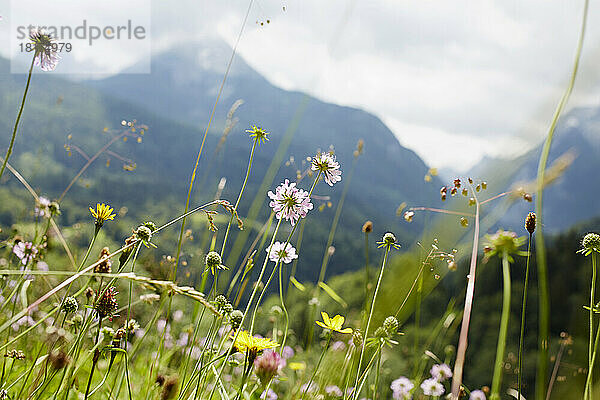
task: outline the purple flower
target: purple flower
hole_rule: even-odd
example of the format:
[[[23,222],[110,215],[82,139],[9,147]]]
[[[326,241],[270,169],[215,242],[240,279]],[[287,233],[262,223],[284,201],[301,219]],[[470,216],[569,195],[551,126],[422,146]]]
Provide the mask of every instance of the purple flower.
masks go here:
[[[294,225],[300,218],[304,218],[313,207],[313,205],[310,200],[309,193],[296,187],[296,183],[291,183],[286,179],[282,184],[277,187],[275,193],[268,191],[268,195],[271,200],[270,205],[279,220],[283,218],[290,221],[291,225]]]
[[[38,252],[37,248],[30,242],[26,242],[20,241],[13,246],[13,253],[20,259],[22,264],[27,265],[29,261],[35,258]]]
[[[339,387],[335,385],[330,385],[325,387],[325,393],[330,396],[335,397],[340,397],[344,394],[343,393]]]
[[[393,398],[397,400],[408,400],[412,398],[411,391],[414,387],[414,384],[407,378],[401,375],[401,377],[393,381],[390,386],[393,392]]]
[[[429,378],[422,382],[420,386],[424,394],[428,396],[441,396],[445,391],[444,386],[434,378]]]
[[[262,395],[261,393],[260,399],[267,400],[277,400],[278,398],[277,394],[271,389],[269,387],[268,391],[263,391]]]
[[[254,360],[254,366],[255,372],[257,376],[265,386],[274,376],[278,374],[285,365],[285,360],[276,352],[269,349],[265,350],[263,354]]]
[[[430,372],[433,378],[437,379],[439,382],[443,382],[447,379],[452,377],[452,372],[450,368],[447,364],[437,364],[432,366]]]
[[[288,242],[286,247],[285,245],[287,244],[276,241],[266,250],[271,261],[276,262],[281,261],[286,264],[290,263],[293,259],[297,259],[298,255],[296,253],[296,249],[290,244]]]
[[[281,354],[284,359],[288,359],[294,356],[295,354],[294,350],[290,346],[286,346],[282,349]]]
[[[332,345],[331,347],[332,351],[341,351],[345,350],[346,346],[346,344],[342,341],[335,341]]]
[[[333,186],[337,182],[341,181],[341,173],[340,166],[338,162],[336,162],[336,157],[331,153],[318,153],[312,160],[311,170],[318,171],[322,173],[325,181],[328,185]]]
[[[57,44],[54,38],[43,30],[35,28],[30,31],[29,35],[34,49],[34,64],[39,67],[44,71],[51,71],[55,69],[60,59],[60,58],[57,52],[58,48]]]
[[[486,400],[486,397],[484,392],[480,390],[475,390],[470,393],[470,395],[469,400]]]

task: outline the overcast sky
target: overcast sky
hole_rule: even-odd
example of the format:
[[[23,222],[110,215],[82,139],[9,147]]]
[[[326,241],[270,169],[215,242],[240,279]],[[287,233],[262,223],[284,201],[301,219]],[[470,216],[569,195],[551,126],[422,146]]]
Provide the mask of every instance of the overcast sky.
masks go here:
[[[555,107],[566,84],[572,64],[583,10],[582,0],[318,0],[255,0],[239,48],[239,56],[275,84],[284,88],[306,91],[323,100],[362,108],[379,116],[394,132],[403,145],[414,150],[430,165],[463,170],[473,165],[484,155],[510,156],[522,153],[542,140]],[[155,0],[152,9],[152,38],[155,51],[165,48],[173,43],[209,34],[217,34],[233,45],[250,0],[187,0],[169,1]],[[600,21],[600,5],[591,1],[588,30],[582,61],[582,67],[572,104],[598,105],[600,85],[600,27],[594,21]],[[125,56],[109,62],[117,66],[133,63],[137,55],[129,50]],[[134,8],[122,2],[119,15],[135,14]],[[0,15],[7,15],[8,0],[0,0]],[[98,7],[98,2],[89,1],[89,7]],[[8,29],[0,24],[0,34]]]

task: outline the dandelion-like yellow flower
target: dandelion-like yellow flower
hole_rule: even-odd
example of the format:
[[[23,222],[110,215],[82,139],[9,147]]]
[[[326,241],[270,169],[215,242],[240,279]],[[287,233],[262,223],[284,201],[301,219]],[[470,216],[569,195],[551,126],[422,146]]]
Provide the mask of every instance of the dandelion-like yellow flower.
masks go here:
[[[252,361],[255,359],[258,353],[266,349],[270,349],[278,347],[280,345],[276,342],[275,342],[268,338],[262,338],[253,336],[247,331],[244,330],[239,333],[235,342],[235,347],[239,352],[246,353],[248,358]]]
[[[352,329],[350,327],[341,329],[345,321],[345,317],[340,315],[336,315],[332,318],[325,312],[321,312],[323,322],[319,321],[316,321],[316,324],[326,329],[344,334],[352,334]]]
[[[114,220],[115,214],[113,214],[113,209],[109,205],[97,203],[96,209],[89,207],[90,212],[96,220],[96,226],[101,227],[106,220]]]
[[[264,141],[269,141],[268,135],[270,134],[270,133],[261,128],[254,125],[253,125],[251,129],[246,130],[246,132],[250,134],[250,137],[254,138],[257,142],[259,144],[266,142]]]

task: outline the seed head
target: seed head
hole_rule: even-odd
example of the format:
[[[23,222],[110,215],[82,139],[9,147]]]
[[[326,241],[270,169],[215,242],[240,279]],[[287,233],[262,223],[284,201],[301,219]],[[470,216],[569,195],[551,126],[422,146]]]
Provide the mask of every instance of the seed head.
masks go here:
[[[152,229],[144,225],[142,225],[137,228],[135,232],[136,236],[144,242],[148,242],[151,240],[152,236]]]
[[[361,346],[362,346],[363,338],[363,336],[360,330],[356,329],[354,329],[352,335],[352,341],[353,345],[357,348]]]
[[[589,233],[584,236],[584,237],[582,241],[582,251],[587,255],[594,251],[596,252],[600,252],[600,235],[599,235],[595,233]]]
[[[103,319],[106,317],[112,318],[117,309],[118,305],[116,297],[118,293],[113,285],[107,288],[97,300],[94,308],[98,314],[99,318]]]
[[[215,301],[217,308],[219,311],[223,308],[226,303],[227,305],[227,299],[222,295],[218,295],[215,299]]]
[[[214,251],[210,251],[206,256],[205,261],[206,266],[212,270],[213,272],[221,266],[222,260],[220,254]]]
[[[362,232],[364,233],[368,233],[372,232],[373,228],[373,224],[372,221],[369,220],[364,223],[362,227]]]
[[[529,232],[531,236],[534,232],[536,227],[536,214],[533,212],[529,212],[525,220],[525,227],[528,232]]]
[[[389,337],[390,335],[386,329],[382,327],[378,327],[374,333],[375,337],[380,339]]]
[[[64,368],[71,362],[71,358],[61,349],[54,349],[49,355],[49,361],[52,368],[56,370],[60,370]]]
[[[393,316],[388,316],[384,321],[383,326],[386,331],[389,335],[395,334],[397,332],[399,324],[397,319]]]
[[[111,273],[111,269],[112,263],[111,259],[107,257],[110,253],[109,247],[105,247],[101,250],[99,262],[94,268],[94,272],[97,273]]]
[[[66,297],[62,305],[62,306],[61,310],[66,314],[72,313],[76,313],[78,309],[78,304],[77,300],[73,297],[71,296],[67,296],[69,297]]]
[[[228,302],[223,305],[223,309],[222,310],[224,314],[229,314],[233,311],[233,307],[231,303]]]
[[[151,221],[148,221],[144,223],[144,226],[150,229],[151,232],[154,232],[157,228],[155,223]]]
[[[239,328],[242,322],[243,317],[243,313],[239,310],[236,310],[232,311],[229,318],[230,318],[230,323],[233,330],[235,330]]]

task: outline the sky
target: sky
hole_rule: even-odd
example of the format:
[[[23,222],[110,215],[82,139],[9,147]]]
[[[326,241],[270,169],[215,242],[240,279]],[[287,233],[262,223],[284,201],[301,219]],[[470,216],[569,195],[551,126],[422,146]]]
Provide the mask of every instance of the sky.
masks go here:
[[[238,55],[275,85],[288,89],[305,91],[323,100],[361,108],[378,116],[388,125],[404,146],[414,150],[431,166],[465,172],[484,156],[510,157],[520,154],[539,144],[544,138],[553,112],[567,83],[573,63],[584,3],[580,0],[254,0],[238,49]],[[178,43],[208,35],[217,35],[234,44],[251,0],[187,0],[169,1],[135,0],[138,4],[123,2],[113,11],[122,16],[137,16],[145,1],[151,10],[152,46],[156,53]],[[600,20],[600,5],[591,1],[588,28],[579,77],[570,106],[599,105],[600,71],[596,67],[600,58],[600,27],[592,22]],[[85,55],[116,70],[126,67],[144,56],[143,50],[129,50],[110,60],[98,50]],[[98,2],[78,0],[95,15]],[[9,0],[0,0],[0,15],[8,15]],[[53,2],[56,15],[64,13],[58,6],[72,0]],[[7,32],[7,24],[0,24],[0,35]]]

